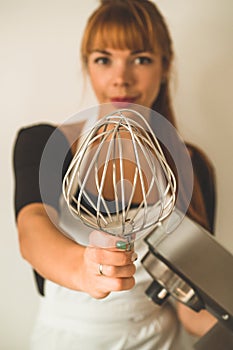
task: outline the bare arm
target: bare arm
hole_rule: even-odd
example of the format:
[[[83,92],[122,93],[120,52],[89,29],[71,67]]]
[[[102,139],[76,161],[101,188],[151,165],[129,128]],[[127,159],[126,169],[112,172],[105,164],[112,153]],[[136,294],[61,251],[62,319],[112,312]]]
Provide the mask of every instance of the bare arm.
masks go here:
[[[178,303],[177,306],[178,314],[179,318],[183,325],[186,330],[190,333],[195,336],[202,336],[206,333],[213,327],[217,320],[210,313],[205,310],[201,310],[200,312],[196,312],[184,305],[185,304]]]
[[[45,210],[43,204],[37,203],[26,205],[20,212],[17,221],[19,236],[20,248],[22,256],[26,259],[41,276],[54,282],[71,289],[86,292],[96,298],[102,298],[108,295],[112,291],[124,290],[131,289],[134,285],[134,279],[135,267],[133,263],[133,252],[111,251],[104,249],[92,247],[84,247],[71,240],[63,234],[55,223],[57,222],[57,213],[53,208],[49,207]],[[99,264],[103,264],[104,272],[104,276],[100,275],[98,269]]]

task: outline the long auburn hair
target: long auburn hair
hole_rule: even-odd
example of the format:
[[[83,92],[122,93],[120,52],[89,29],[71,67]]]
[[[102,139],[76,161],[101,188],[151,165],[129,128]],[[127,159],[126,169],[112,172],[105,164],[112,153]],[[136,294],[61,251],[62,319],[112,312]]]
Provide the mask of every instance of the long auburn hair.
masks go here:
[[[140,50],[152,52],[159,46],[161,53],[164,77],[162,81],[159,93],[151,108],[163,116],[176,128],[176,122],[172,106],[170,92],[170,82],[171,72],[174,56],[172,40],[164,18],[154,3],[148,0],[106,0],[101,2],[100,6],[95,10],[89,18],[83,36],[81,46],[81,58],[84,70],[86,71],[89,55],[95,47],[102,49],[109,47],[116,49],[129,49],[133,51]],[[210,223],[208,222],[206,210],[198,180],[194,173],[194,181],[192,198],[188,208],[187,214],[193,219],[208,229],[210,229]],[[171,158],[167,155],[168,161],[170,166],[176,175],[176,168]],[[185,187],[185,173],[178,185]],[[185,189],[183,189],[183,199],[185,202]],[[168,152],[164,149],[165,154]]]

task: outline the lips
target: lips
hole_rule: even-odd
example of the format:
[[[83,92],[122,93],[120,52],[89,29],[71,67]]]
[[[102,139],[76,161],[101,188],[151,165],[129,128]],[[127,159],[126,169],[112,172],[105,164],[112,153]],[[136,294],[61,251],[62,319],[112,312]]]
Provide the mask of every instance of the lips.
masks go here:
[[[114,97],[110,99],[111,103],[117,106],[118,107],[124,106],[122,107],[124,107],[135,102],[137,98],[138,97],[131,97],[127,96],[125,97]]]

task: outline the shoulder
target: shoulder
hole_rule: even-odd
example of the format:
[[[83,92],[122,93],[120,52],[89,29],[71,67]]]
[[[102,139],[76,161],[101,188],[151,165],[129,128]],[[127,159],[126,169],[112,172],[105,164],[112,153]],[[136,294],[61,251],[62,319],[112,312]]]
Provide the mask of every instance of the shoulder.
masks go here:
[[[208,220],[209,224],[209,228],[211,232],[214,232],[215,213],[216,205],[216,182],[215,169],[212,163],[205,153],[198,147],[191,144],[186,144],[191,157],[193,168],[195,178],[200,188],[205,206]]]
[[[27,145],[28,146],[31,144],[35,145],[37,144],[38,146],[44,144],[49,138],[56,129],[56,126],[55,126],[48,124],[35,124],[37,125],[32,125],[21,128],[17,133],[15,143],[16,147]]]
[[[80,136],[82,132],[85,122],[81,122],[77,123],[69,124],[56,125],[43,123],[31,125],[21,128],[18,132],[16,136],[16,143],[28,143],[30,142],[35,145],[44,145],[49,139],[57,142],[59,141],[66,140],[71,146],[76,143]]]
[[[187,148],[189,152],[194,168],[200,172],[205,173],[210,173],[208,174],[214,176],[215,170],[213,163],[211,161],[204,151],[195,145],[188,143],[186,143]]]
[[[188,151],[189,151],[192,162],[194,172],[200,184],[204,191],[206,191],[208,187],[209,188],[214,188],[215,186],[215,169],[213,164],[209,158],[205,153],[205,152],[195,145],[188,143],[186,144]]]
[[[50,135],[55,131],[56,127],[55,125],[47,124],[33,124],[35,125],[31,125],[20,128],[17,134],[16,138],[19,139],[39,137],[45,137]]]
[[[78,123],[78,126],[70,125],[56,125],[43,123],[41,124],[35,124],[23,127],[19,129],[16,135],[16,140],[15,142],[16,146],[21,145],[19,146],[27,145],[27,147],[30,145],[34,146],[43,147],[48,141],[52,144],[61,142],[65,142],[69,144],[73,144],[71,142],[75,135],[78,136],[81,132],[81,128]]]
[[[37,124],[21,128],[16,135],[16,139],[14,145],[13,151],[14,159],[14,164],[16,168],[21,168],[27,166],[32,166],[38,163],[41,159],[43,154],[47,154],[50,159],[55,161],[57,157],[65,157],[68,152],[69,154],[70,147],[69,142],[66,137],[63,133],[57,126],[49,124]]]
[[[47,142],[54,131],[55,131],[56,127],[52,125],[46,124],[37,124],[21,128],[17,133],[16,138],[14,145],[14,160],[17,165],[18,161],[22,164],[27,163],[29,159],[33,158],[36,154],[40,155]]]

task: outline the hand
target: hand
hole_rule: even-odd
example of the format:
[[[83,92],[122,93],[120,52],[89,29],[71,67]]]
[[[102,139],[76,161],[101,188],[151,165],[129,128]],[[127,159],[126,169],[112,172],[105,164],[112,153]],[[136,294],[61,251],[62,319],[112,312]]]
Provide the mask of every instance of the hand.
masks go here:
[[[81,289],[89,294],[93,297],[98,299],[106,297],[110,292],[127,290],[131,289],[136,284],[133,276],[136,270],[134,263],[137,257],[136,253],[133,250],[127,251],[120,249],[113,248],[114,244],[116,247],[117,238],[110,236],[98,231],[93,231],[90,236],[90,240],[91,246],[85,247],[83,255],[83,262],[80,273],[81,277]],[[100,263],[102,266],[102,275],[100,272]],[[103,246],[112,247],[110,248],[103,248]],[[97,241],[98,246],[94,245]],[[100,240],[101,242],[101,248],[100,245]]]

